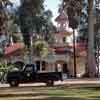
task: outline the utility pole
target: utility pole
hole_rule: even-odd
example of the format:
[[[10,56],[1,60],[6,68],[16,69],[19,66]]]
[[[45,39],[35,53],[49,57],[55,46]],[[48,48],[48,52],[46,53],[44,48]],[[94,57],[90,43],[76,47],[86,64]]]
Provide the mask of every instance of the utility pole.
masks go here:
[[[75,41],[76,43],[75,39],[76,41],[75,36],[75,29],[73,29],[73,54],[74,66],[74,76],[75,78],[77,73],[76,72],[76,50],[75,45],[76,45]]]

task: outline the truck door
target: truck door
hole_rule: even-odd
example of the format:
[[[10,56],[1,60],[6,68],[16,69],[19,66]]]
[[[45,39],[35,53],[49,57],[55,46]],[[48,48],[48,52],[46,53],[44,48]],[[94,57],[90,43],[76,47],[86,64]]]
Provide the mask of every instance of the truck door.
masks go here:
[[[36,68],[34,67],[37,67],[33,64],[27,64],[24,71],[24,77],[25,81],[32,81],[33,80],[35,75],[33,74],[36,72]]]

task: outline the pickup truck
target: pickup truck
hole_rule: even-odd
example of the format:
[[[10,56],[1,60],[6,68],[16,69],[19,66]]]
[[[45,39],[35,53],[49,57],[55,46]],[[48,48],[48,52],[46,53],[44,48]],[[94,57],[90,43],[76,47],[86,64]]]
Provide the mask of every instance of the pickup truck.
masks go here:
[[[53,86],[54,85],[54,81],[62,80],[62,73],[60,72],[41,72],[37,71],[35,64],[26,64],[22,70],[16,70],[9,72],[8,71],[7,78],[7,83],[9,83],[11,87],[16,87],[21,83],[31,83],[42,82],[46,83],[47,86]]]

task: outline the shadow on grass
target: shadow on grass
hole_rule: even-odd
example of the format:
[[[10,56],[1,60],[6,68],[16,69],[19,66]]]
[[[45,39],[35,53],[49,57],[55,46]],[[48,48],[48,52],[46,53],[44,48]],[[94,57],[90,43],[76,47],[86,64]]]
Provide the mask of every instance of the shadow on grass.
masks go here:
[[[45,96],[49,94],[45,93],[31,93],[23,94],[25,93],[16,94],[12,94],[8,93],[6,94],[0,94],[0,98],[15,97],[22,97],[26,96],[29,97],[34,96],[32,97],[39,96],[42,95],[40,96]]]
[[[90,100],[92,99],[84,98],[78,97],[80,98],[76,97],[48,97],[46,98],[40,99],[42,98],[38,99],[32,99],[34,98],[30,99],[19,99],[22,100]]]
[[[88,96],[94,100],[100,100],[100,96]]]
[[[78,89],[83,89],[96,91],[100,91],[100,87],[82,87]]]
[[[87,89],[98,91],[100,91],[100,87],[91,87],[93,88],[89,88]]]

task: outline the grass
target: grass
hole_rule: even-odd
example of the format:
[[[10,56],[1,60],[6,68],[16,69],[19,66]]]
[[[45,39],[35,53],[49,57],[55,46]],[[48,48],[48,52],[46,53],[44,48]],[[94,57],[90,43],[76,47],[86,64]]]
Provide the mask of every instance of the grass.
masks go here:
[[[77,87],[79,88],[74,88],[63,86],[64,87],[58,86],[60,87],[33,87],[31,92],[33,93],[27,95],[27,94],[23,96],[19,95],[16,96],[16,95],[11,96],[11,94],[9,95],[6,96],[8,97],[0,97],[0,100],[100,100],[100,87],[93,87],[89,88],[91,87],[81,88]],[[13,93],[15,90],[12,90]]]
[[[91,87],[83,88],[75,88],[61,87],[55,87],[51,88],[53,87],[49,88],[47,86],[44,90],[42,86],[39,90],[39,91],[47,93],[48,96],[55,98],[55,97],[59,97],[61,99],[54,99],[55,100],[62,100],[66,98],[66,100],[68,99],[69,100],[99,100],[100,98],[100,87],[96,87],[92,88],[94,87],[89,88]],[[50,99],[50,100],[54,100],[52,99]],[[37,88],[36,91],[38,90]]]

